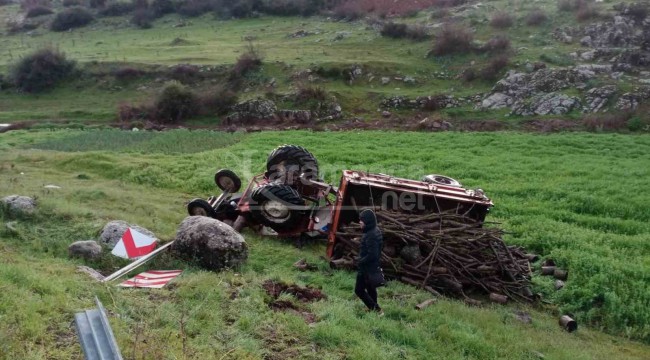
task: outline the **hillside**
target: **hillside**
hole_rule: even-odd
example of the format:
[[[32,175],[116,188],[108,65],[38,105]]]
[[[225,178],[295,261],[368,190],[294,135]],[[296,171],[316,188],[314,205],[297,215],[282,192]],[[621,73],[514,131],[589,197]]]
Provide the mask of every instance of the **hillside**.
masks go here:
[[[449,129],[490,130],[517,128],[546,131],[582,129],[647,131],[650,70],[648,3],[570,1],[424,1],[410,9],[411,2],[377,2],[373,12],[366,12],[364,1],[348,1],[356,6],[325,6],[305,17],[276,15],[293,10],[269,6],[269,2],[260,1],[259,12],[229,12],[204,10],[190,13],[181,6],[172,14],[160,14],[139,29],[132,8],[117,12],[111,3],[87,10],[94,19],[89,24],[62,32],[49,30],[57,15],[70,9],[52,2],[52,14],[27,18],[18,5],[0,6],[0,18],[6,23],[7,33],[1,37],[0,72],[5,74],[0,93],[0,121],[68,122],[87,124],[110,123],[126,127],[187,126],[245,128],[312,128],[316,129],[389,128],[436,131]],[[22,57],[46,46],[57,48],[77,64],[75,72],[41,92],[23,92],[12,80],[12,70]],[[183,84],[200,98],[189,116],[169,117],[154,108],[160,93],[170,82]],[[251,48],[261,64],[248,61]],[[154,11],[157,2],[147,10]]]
[[[74,312],[93,307],[93,296],[98,295],[107,307],[121,348],[126,358],[367,358],[513,359],[532,358],[577,359],[648,358],[648,236],[650,232],[646,193],[648,137],[631,135],[482,133],[444,133],[438,134],[378,132],[355,133],[267,132],[246,135],[176,130],[143,137],[140,132],[68,131],[14,131],[2,135],[0,162],[1,196],[17,193],[36,197],[40,208],[34,217],[13,217],[3,212],[0,224],[0,289],[0,358],[78,358],[80,354],[71,320]],[[67,258],[67,246],[75,240],[95,239],[107,220],[122,219],[151,229],[163,239],[172,239],[190,198],[216,193],[211,177],[215,167],[230,167],[245,179],[262,170],[268,151],[283,142],[307,146],[318,158],[326,180],[336,182],[343,168],[360,168],[412,178],[435,171],[455,177],[470,187],[481,186],[496,204],[489,217],[509,232],[506,242],[525,246],[571,271],[565,289],[554,291],[550,278],[534,276],[535,289],[551,304],[470,307],[455,299],[443,299],[419,313],[412,307],[431,295],[395,281],[379,292],[387,315],[381,319],[365,313],[353,293],[354,273],[329,270],[321,243],[308,244],[300,250],[291,243],[244,233],[250,248],[250,259],[242,269],[220,273],[206,272],[170,257],[159,258],[144,269],[182,269],[186,272],[169,289],[156,290],[121,289],[97,283],[74,268],[83,263],[109,272],[122,264],[108,253],[95,263]],[[309,315],[272,310],[262,284],[269,279],[321,287],[328,299],[299,306]],[[572,312],[579,321],[579,331],[569,334],[557,327],[558,313]],[[316,272],[299,272],[291,265],[301,257],[318,266]],[[517,310],[531,315],[531,325],[517,321]],[[59,185],[61,189],[44,189],[47,184]],[[392,143],[390,152],[383,151],[385,143]],[[287,295],[283,300],[298,301]]]

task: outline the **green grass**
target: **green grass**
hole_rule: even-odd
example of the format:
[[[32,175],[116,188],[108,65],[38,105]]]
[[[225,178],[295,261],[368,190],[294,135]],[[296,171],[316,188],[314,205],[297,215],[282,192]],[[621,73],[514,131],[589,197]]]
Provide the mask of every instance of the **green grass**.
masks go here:
[[[134,144],[132,131],[113,135],[116,147],[100,151],[94,131],[62,131],[12,132],[2,135],[0,162],[0,196],[16,193],[37,197],[41,207],[35,218],[0,216],[0,352],[0,358],[79,358],[80,352],[71,322],[73,312],[93,307],[92,299],[97,293],[111,313],[111,323],[126,358],[366,358],[515,359],[536,358],[538,352],[554,359],[648,358],[650,321],[648,283],[650,219],[647,191],[649,137],[640,136],[573,134],[536,135],[515,133],[474,134],[452,133],[436,134],[381,132],[271,132],[242,135],[230,145],[222,139],[233,135],[172,131]],[[324,246],[314,243],[301,250],[286,242],[244,234],[250,247],[250,260],[237,272],[207,273],[165,255],[147,267],[187,269],[175,287],[156,291],[122,289],[98,284],[73,269],[84,261],[67,259],[67,245],[76,240],[94,239],[107,220],[122,219],[149,228],[163,239],[173,239],[177,224],[184,218],[187,199],[217,193],[211,179],[216,168],[229,167],[246,179],[262,171],[267,153],[282,143],[302,144],[315,154],[327,181],[336,183],[342,169],[361,169],[417,178],[428,173],[442,173],[458,179],[468,187],[482,187],[496,204],[490,216],[510,232],[506,242],[522,245],[555,260],[570,273],[566,288],[553,292],[550,279],[535,277],[535,289],[557,305],[539,308],[515,305],[471,308],[456,300],[444,299],[420,313],[412,308],[428,295],[395,281],[380,291],[380,301],[387,311],[384,319],[363,313],[361,302],[353,296],[354,274],[330,271],[323,260]],[[261,283],[268,278],[322,287],[329,299],[304,307],[316,315],[317,323],[308,326],[300,315],[270,311]],[[577,333],[567,335],[556,325],[559,312],[573,312],[581,325]],[[317,272],[299,273],[290,266],[302,256],[319,267]],[[123,264],[108,255],[88,265],[110,270]],[[516,308],[532,313],[533,325],[524,325],[513,318]],[[170,152],[151,143],[162,136],[177,143]],[[218,147],[196,147],[195,139],[217,139]],[[61,185],[61,190],[44,190],[44,184]],[[47,147],[64,151],[31,149]]]

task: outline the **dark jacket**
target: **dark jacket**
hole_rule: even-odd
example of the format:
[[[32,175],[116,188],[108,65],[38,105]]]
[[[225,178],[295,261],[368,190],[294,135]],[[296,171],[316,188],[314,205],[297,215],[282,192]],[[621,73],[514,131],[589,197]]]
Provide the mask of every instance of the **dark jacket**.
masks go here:
[[[379,268],[381,252],[383,243],[383,235],[377,227],[377,222],[375,214],[372,210],[366,209],[361,212],[359,216],[361,221],[364,223],[363,234],[360,246],[358,266],[359,272],[371,272]]]

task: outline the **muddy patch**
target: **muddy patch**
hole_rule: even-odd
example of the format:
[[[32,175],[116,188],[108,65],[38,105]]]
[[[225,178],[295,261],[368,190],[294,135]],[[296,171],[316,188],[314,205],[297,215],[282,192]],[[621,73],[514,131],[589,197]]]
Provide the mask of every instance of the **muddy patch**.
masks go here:
[[[272,280],[266,280],[262,286],[271,298],[267,305],[275,311],[290,312],[302,317],[307,324],[316,323],[316,316],[305,308],[305,304],[327,298],[328,297],[318,289],[310,287],[303,287],[293,284],[288,284],[281,282],[276,282]],[[281,294],[289,294],[296,298],[298,302],[279,298]]]

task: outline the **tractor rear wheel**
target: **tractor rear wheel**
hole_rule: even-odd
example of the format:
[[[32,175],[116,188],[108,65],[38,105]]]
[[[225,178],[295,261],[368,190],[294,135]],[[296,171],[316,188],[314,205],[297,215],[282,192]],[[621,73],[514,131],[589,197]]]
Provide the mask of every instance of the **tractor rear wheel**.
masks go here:
[[[188,204],[187,208],[190,216],[204,216],[214,218],[216,217],[216,212],[212,206],[205,200],[201,199],[194,199]]]
[[[304,201],[296,190],[287,185],[275,184],[267,184],[254,190],[251,196],[252,201],[250,209],[251,214],[256,221],[277,231],[283,231],[291,229],[300,219],[304,214]]]
[[[319,176],[319,170],[318,163],[314,156],[308,151],[302,147],[294,145],[282,145],[271,152],[267,160],[267,169],[266,176],[272,182],[295,186],[299,180],[300,175],[304,174],[305,178],[309,180],[317,180]]]

